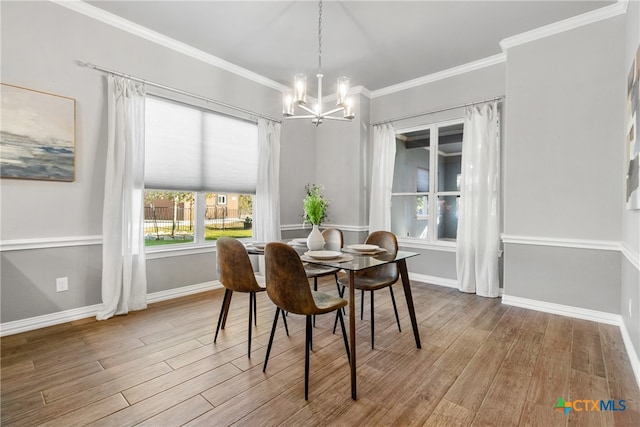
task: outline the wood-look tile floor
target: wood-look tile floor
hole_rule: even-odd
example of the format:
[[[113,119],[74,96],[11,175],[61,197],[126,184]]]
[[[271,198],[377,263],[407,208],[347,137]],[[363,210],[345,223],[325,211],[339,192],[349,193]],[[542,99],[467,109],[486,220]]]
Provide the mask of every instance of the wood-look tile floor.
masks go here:
[[[214,345],[213,338],[223,293],[222,289],[151,305],[149,309],[101,322],[89,319],[1,338],[1,422],[3,426],[147,425],[152,426],[196,425],[209,426],[331,425],[344,426],[472,425],[481,426],[640,426],[640,395],[618,327],[505,306],[497,299],[488,299],[414,281],[412,285],[423,349],[416,349],[401,286],[395,285],[403,332],[398,331],[387,290],[376,292],[376,349],[370,349],[367,295],[364,320],[357,319],[358,401],[350,399],[349,369],[340,332],[332,334],[334,315],[317,316],[314,332],[309,400],[304,401],[304,317],[288,315],[290,337],[279,324],[266,374],[261,371],[275,309],[265,293],[258,295],[258,323],[253,332],[251,359],[247,357],[248,294],[234,294],[227,325]],[[560,397],[567,401],[602,400],[625,400],[625,411],[577,411],[590,405],[579,402],[566,416],[554,407]],[[321,281],[321,290],[335,294],[335,284],[329,279]]]

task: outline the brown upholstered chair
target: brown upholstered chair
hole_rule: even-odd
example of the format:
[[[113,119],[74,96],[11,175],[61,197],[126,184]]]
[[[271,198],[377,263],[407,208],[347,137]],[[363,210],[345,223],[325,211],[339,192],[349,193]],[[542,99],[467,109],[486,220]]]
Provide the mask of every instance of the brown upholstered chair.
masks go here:
[[[390,291],[394,311],[399,330],[401,332],[401,328],[393,291],[392,285],[398,281],[399,277],[398,269],[396,263],[392,263],[356,272],[355,277],[355,289],[361,290],[361,320],[363,316],[364,296],[364,291],[370,291],[370,304],[371,346],[374,349],[374,291],[387,287]],[[398,250],[398,245],[396,237],[393,233],[386,231],[377,231],[370,234],[366,240],[366,243],[376,245],[387,250],[388,254],[395,254]],[[342,288],[339,295],[342,296],[344,292],[345,287],[349,285],[349,281],[348,277],[342,277],[338,280]]]
[[[336,311],[341,325],[346,352],[349,360],[349,348],[342,313],[340,309],[348,304],[345,299],[314,291],[310,289],[303,265],[299,255],[293,248],[286,244],[277,242],[267,244],[265,251],[266,283],[267,294],[272,301],[277,306],[263,368],[265,373],[279,315],[283,311],[306,316],[305,365],[305,400],[308,399],[309,365],[309,355],[312,345],[312,335],[311,318],[315,315],[319,315]]]
[[[217,240],[216,246],[217,256],[217,263],[219,274],[219,280],[225,288],[225,292],[214,338],[215,344],[220,329],[224,329],[233,292],[249,293],[248,347],[248,357],[250,357],[251,349],[252,323],[257,324],[256,319],[257,314],[256,293],[265,291],[264,283],[264,279],[255,275],[252,265],[245,247],[240,241],[229,237],[222,237]],[[285,327],[287,327],[285,318]]]

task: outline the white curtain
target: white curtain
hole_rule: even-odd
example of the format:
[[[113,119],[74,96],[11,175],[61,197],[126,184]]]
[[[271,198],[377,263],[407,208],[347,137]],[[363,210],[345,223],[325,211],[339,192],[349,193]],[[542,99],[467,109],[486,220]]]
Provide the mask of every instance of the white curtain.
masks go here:
[[[499,214],[500,174],[499,112],[497,102],[479,106],[467,107],[465,114],[462,154],[462,175],[457,237],[457,274],[459,287],[461,291],[488,297],[499,297],[499,283],[498,268],[500,219]]]
[[[370,206],[369,219],[369,232],[381,230],[391,231],[391,196],[395,161],[396,147],[396,143],[395,130],[391,124],[373,126],[373,134],[372,147],[373,151]]]
[[[281,240],[280,216],[279,166],[280,162],[280,142],[281,124],[263,119],[258,119],[258,171],[256,187],[256,194],[254,204],[253,237],[258,241],[265,242]]]
[[[144,103],[144,86],[133,84],[130,80],[108,75],[108,129],[107,154],[103,214],[103,250],[102,295],[103,306],[96,315],[98,320],[108,319],[114,315],[125,314],[130,310],[146,309],[147,284],[144,245],[144,126],[145,122]]]

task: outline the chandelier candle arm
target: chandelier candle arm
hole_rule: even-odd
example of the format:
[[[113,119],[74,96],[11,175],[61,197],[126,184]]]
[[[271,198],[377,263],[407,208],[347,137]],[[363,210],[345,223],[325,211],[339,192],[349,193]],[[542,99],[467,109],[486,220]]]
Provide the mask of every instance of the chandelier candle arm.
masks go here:
[[[318,93],[317,102],[315,109],[307,107],[307,79],[305,74],[295,74],[294,80],[293,90],[287,88],[283,93],[283,116],[289,119],[306,119],[311,118],[312,122],[317,126],[322,123],[324,119],[344,121],[350,121],[355,117],[352,100],[348,95],[350,84],[350,77],[342,76],[337,79],[336,104],[336,108],[326,112],[322,112],[322,80],[323,76],[321,68],[322,64],[322,0],[319,0],[318,28],[318,64],[317,83]],[[296,105],[301,109],[312,115],[295,115],[295,109]],[[332,115],[342,111],[342,117]]]

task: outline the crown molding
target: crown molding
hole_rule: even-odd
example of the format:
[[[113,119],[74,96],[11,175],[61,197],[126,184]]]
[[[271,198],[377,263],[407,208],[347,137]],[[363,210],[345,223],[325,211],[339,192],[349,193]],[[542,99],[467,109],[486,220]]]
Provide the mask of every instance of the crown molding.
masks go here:
[[[387,95],[437,81],[449,78],[498,64],[506,62],[506,53],[500,53],[495,55],[445,70],[421,77],[401,83],[377,90],[371,91],[371,99]]]
[[[506,52],[509,48],[544,38],[556,34],[626,13],[629,0],[618,0],[617,3],[545,26],[511,37],[503,39],[499,44],[503,52],[499,54],[476,61],[408,81],[369,92],[371,99],[390,94],[459,75],[501,63],[506,62]]]
[[[281,84],[256,73],[231,63],[213,55],[207,53],[188,45],[139,25],[113,14],[79,0],[48,0],[54,3],[119,29],[196,59],[247,79],[276,90],[283,91],[286,87]]]
[[[499,44],[503,51],[502,53],[394,85],[372,91],[362,86],[353,87],[350,92],[372,99],[452,77],[498,64],[506,62],[506,52],[509,48],[536,40],[626,13],[629,0],[618,0],[615,4],[605,7],[524,33],[504,39]],[[285,90],[286,86],[251,71],[151,30],[79,0],[49,0],[51,2],[158,44],[247,79],[279,91]],[[336,98],[328,97],[323,97],[323,102],[328,102]]]
[[[364,86],[358,85],[360,86],[355,86],[350,88],[347,95],[361,95],[371,99],[371,91]],[[337,100],[337,94],[333,93],[329,95],[323,96],[322,103],[325,104]],[[311,99],[315,102],[315,97]]]
[[[628,0],[619,0],[614,4],[554,23],[511,37],[504,39],[499,43],[504,53],[510,48],[524,44],[557,34],[610,18],[626,13],[628,5]]]

